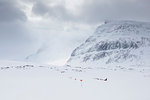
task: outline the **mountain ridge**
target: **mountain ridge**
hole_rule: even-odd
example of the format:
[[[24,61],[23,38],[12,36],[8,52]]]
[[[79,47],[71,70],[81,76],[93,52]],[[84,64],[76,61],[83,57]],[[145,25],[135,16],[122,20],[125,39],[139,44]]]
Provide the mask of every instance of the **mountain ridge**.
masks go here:
[[[93,35],[91,36],[82,44],[73,51],[70,58],[67,63],[68,65],[87,66],[99,66],[116,65],[114,66],[122,65],[126,66],[137,65],[150,65],[148,60],[150,57],[150,53],[147,52],[150,50],[150,23],[146,22],[148,23],[133,21],[108,21],[110,22],[106,22],[102,25],[97,27]]]

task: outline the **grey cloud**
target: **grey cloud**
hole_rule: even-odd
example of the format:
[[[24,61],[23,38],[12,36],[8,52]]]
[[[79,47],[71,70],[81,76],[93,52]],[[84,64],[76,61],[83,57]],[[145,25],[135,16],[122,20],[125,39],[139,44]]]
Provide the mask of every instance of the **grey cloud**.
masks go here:
[[[81,15],[81,19],[82,19],[86,22],[93,23],[97,23],[102,21],[106,19],[122,19],[139,20],[144,20],[149,21],[150,19],[150,14],[149,12],[150,6],[145,6],[148,4],[150,4],[150,2],[145,0],[145,2],[142,0],[100,0],[88,0],[89,2],[89,4],[86,0],[87,4],[86,2],[81,8],[82,10]],[[82,17],[83,15],[87,17],[84,18]]]
[[[65,21],[72,21],[76,20],[76,16],[75,16],[68,10],[66,8],[64,4],[58,4],[54,6],[51,6],[46,3],[47,2],[37,1],[34,5],[32,9],[33,13],[35,13],[37,15],[43,16],[47,16],[53,18]]]
[[[39,1],[35,3],[32,9],[33,12],[38,15],[43,15],[47,14],[49,9],[48,5],[47,5],[42,2]]]
[[[42,15],[40,16],[46,15],[53,18],[58,19],[60,19],[64,21],[69,21],[83,23],[92,24],[96,24],[106,19],[122,19],[129,20],[127,19],[134,20],[140,20],[149,21],[150,19],[150,12],[149,14],[150,5],[149,7],[150,1],[148,0],[85,0],[83,4],[77,8],[76,9],[78,10],[79,14],[77,15],[73,15],[72,12],[71,12],[65,8],[65,4],[63,4],[63,3],[57,6],[49,6],[45,3],[37,2],[33,7],[33,12],[38,15]]]
[[[27,19],[25,13],[21,10],[22,9],[17,6],[17,2],[14,0],[12,1],[8,0],[0,0],[0,22],[9,22],[18,20],[25,21]]]
[[[8,58],[17,59],[15,58],[19,57],[21,58],[22,56],[28,54],[26,53],[30,51],[31,44],[32,46],[32,41],[30,35],[29,37],[29,33],[31,33],[31,31],[29,31],[26,25],[27,18],[25,12],[22,11],[22,5],[16,0],[0,0],[0,59]]]

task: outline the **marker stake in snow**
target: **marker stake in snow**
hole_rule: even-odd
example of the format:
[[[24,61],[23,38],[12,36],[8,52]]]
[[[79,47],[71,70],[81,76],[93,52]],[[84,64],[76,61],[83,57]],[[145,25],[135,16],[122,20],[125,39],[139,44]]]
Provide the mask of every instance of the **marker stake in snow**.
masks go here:
[[[83,81],[84,80],[80,80],[81,84],[81,87],[83,87],[82,83]]]

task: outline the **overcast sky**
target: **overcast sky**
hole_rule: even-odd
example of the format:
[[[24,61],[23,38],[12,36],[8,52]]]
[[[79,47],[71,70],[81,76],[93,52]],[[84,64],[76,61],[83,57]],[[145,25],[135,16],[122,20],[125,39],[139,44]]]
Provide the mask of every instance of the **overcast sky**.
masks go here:
[[[27,57],[29,60],[53,63],[54,64],[62,64],[67,60],[71,53],[74,48],[82,43],[89,36],[93,33],[95,28],[99,25],[105,20],[131,20],[146,21],[150,21],[150,0],[0,0],[0,59],[5,60],[3,59],[14,60],[23,60]]]

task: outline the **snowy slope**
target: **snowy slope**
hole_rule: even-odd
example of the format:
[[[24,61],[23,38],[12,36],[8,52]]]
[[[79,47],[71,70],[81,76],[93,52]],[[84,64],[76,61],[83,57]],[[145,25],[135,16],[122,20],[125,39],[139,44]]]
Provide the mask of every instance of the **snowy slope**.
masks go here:
[[[107,21],[102,25],[98,27],[92,36],[91,36],[82,44],[73,51],[70,58],[67,63],[67,65],[75,66],[90,67],[112,67],[121,66],[126,68],[142,66],[147,67],[149,67],[150,65],[149,61],[150,57],[150,23],[131,21]]]
[[[27,63],[22,63],[20,62],[21,65],[14,63],[15,64],[9,62],[7,62],[11,65],[6,65],[10,68],[4,69],[0,69],[0,100],[150,100],[150,85],[149,87],[150,81],[150,71],[148,72],[142,71],[144,72],[138,72],[134,70],[129,71],[123,70],[113,70],[94,68],[85,68],[77,67],[61,66],[63,67],[51,66],[47,65],[47,66],[32,65],[32,67],[16,67],[18,66],[27,65]],[[107,78],[107,82],[103,80]],[[13,67],[10,66],[15,66]]]

